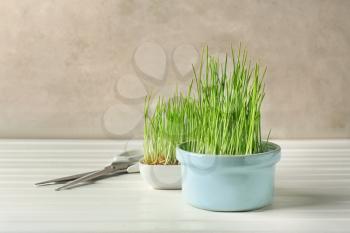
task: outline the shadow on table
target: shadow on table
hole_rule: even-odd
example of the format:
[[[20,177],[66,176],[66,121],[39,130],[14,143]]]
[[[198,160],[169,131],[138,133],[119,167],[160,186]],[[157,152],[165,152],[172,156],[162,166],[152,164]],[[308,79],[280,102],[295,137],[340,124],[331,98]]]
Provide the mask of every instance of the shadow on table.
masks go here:
[[[272,204],[263,208],[256,210],[258,212],[276,209],[295,209],[299,207],[325,206],[326,205],[328,206],[344,198],[345,197],[335,193],[314,193],[313,190],[300,190],[289,188],[276,188],[274,196],[274,199]]]

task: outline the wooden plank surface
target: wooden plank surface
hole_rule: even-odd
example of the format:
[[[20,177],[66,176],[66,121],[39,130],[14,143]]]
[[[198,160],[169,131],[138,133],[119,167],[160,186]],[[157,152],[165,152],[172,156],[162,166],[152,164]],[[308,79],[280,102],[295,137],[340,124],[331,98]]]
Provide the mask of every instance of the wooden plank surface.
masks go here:
[[[296,141],[278,141],[282,146],[282,159],[277,167],[275,200],[271,206],[252,212],[228,213],[210,212],[194,208],[186,204],[181,197],[181,191],[171,191],[153,190],[144,183],[139,174],[122,175],[103,180],[71,190],[56,192],[53,186],[35,187],[34,183],[43,180],[98,169],[107,164],[118,151],[141,147],[141,141],[108,141],[12,140],[2,140],[0,144],[0,232],[166,232],[330,232],[350,232],[350,140]]]

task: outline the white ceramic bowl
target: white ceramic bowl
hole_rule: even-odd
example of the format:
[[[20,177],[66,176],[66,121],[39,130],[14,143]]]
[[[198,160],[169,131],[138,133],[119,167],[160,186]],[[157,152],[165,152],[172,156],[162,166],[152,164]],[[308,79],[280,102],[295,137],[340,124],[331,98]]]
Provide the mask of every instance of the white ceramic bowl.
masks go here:
[[[150,165],[139,162],[139,166],[141,175],[145,182],[147,183],[155,189],[181,189],[181,166],[179,165]]]

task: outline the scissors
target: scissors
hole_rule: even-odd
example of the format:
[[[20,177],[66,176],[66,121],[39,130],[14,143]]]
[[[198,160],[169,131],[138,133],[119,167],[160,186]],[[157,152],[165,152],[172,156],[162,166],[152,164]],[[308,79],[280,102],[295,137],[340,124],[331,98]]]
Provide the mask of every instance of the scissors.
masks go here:
[[[51,184],[55,184],[66,183],[66,184],[54,190],[58,191],[66,189],[70,189],[78,184],[86,182],[100,178],[108,177],[116,174],[131,173],[138,173],[139,171],[138,161],[143,157],[143,152],[138,150],[129,150],[131,151],[126,151],[119,154],[115,156],[111,164],[107,166],[100,170],[93,171],[64,177],[45,181],[34,184],[40,186]]]

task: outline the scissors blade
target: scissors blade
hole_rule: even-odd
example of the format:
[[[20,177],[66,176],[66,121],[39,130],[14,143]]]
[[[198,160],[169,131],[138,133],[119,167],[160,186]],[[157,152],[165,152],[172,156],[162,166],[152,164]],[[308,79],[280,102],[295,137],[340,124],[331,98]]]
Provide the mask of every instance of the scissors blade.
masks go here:
[[[74,180],[81,177],[85,176],[91,173],[95,172],[97,171],[90,171],[92,172],[87,172],[74,175],[62,177],[60,178],[52,179],[36,183],[35,185],[40,186],[40,185],[44,185],[54,183],[60,183],[69,181]]]
[[[86,182],[97,178],[103,176],[114,173],[120,172],[124,172],[128,171],[126,169],[132,164],[128,163],[112,163],[112,164],[106,167],[102,170],[97,171],[86,175],[72,181],[54,190],[59,191],[65,189],[70,188],[75,185],[79,183]]]
[[[88,181],[101,176],[108,174],[108,171],[106,169],[102,169],[104,170],[97,171],[86,175],[72,181],[54,190],[59,191],[65,189],[66,189],[79,183]]]

